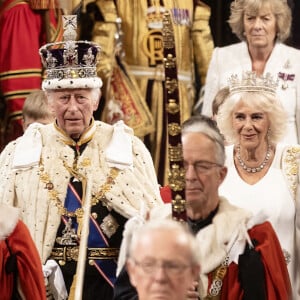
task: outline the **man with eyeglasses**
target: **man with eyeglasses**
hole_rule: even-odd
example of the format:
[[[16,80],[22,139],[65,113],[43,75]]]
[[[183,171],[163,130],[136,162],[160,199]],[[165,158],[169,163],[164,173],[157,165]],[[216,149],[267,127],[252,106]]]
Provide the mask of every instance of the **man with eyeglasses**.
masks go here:
[[[177,222],[170,220],[156,220],[148,222],[134,233],[129,250],[129,257],[127,261],[127,267],[132,285],[136,287],[139,300],[160,299],[185,300],[187,290],[193,286],[193,282],[197,279],[200,270],[196,240],[187,227]]]
[[[238,299],[249,300],[285,300],[289,299],[291,290],[287,268],[279,242],[270,223],[265,222],[266,217],[262,215],[253,216],[250,212],[232,205],[224,198],[219,196],[218,190],[226,175],[228,169],[224,166],[225,160],[224,141],[214,121],[204,116],[194,116],[182,124],[182,143],[186,185],[185,189],[186,199],[187,222],[191,230],[196,236],[199,252],[201,268],[198,285],[186,291],[186,299],[209,299],[234,300]],[[136,298],[130,296],[125,269],[123,269],[118,278],[115,287],[115,299],[131,300]],[[170,216],[170,206],[166,205],[152,210],[149,219],[164,218]]]

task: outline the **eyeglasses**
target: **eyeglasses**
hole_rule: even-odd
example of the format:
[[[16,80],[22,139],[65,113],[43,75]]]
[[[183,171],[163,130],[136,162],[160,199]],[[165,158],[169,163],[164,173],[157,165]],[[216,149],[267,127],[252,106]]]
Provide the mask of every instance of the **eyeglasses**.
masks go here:
[[[187,162],[184,162],[183,166],[184,166],[185,171],[187,171],[190,165],[192,165],[194,169],[197,174],[204,174],[209,172],[212,168],[217,167],[221,167],[223,166],[217,163],[206,161],[199,161],[192,164],[188,164]]]
[[[134,259],[131,259],[134,263],[136,266],[140,267],[145,274],[146,275],[151,275],[157,272],[158,269],[161,268],[164,270],[167,275],[172,276],[177,276],[182,275],[183,272],[191,266],[189,265],[183,264],[179,262],[167,261],[157,262],[159,261],[154,260],[146,261],[142,261],[140,262]]]

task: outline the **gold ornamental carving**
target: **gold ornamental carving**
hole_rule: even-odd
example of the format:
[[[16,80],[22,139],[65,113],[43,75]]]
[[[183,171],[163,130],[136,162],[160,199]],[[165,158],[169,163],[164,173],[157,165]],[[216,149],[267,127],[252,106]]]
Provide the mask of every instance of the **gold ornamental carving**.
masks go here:
[[[173,57],[173,55],[169,53],[167,56],[167,58],[164,58],[165,68],[170,69],[172,69],[176,67],[176,59],[177,58]]]
[[[184,199],[178,194],[176,195],[174,200],[172,200],[172,205],[173,211],[177,213],[181,213],[185,211],[185,199]]]
[[[182,160],[182,144],[179,143],[177,146],[173,146],[169,145],[169,156],[170,162],[177,162]]]
[[[167,77],[165,82],[166,88],[168,93],[171,94],[178,88],[178,84],[177,79],[173,78]]]
[[[181,133],[181,126],[177,123],[169,123],[168,126],[168,131],[171,136],[176,136]]]
[[[167,112],[171,114],[175,114],[179,112],[179,108],[180,109],[178,104],[177,104],[175,99],[169,99],[168,101],[167,108]]]
[[[181,166],[178,164],[172,164],[171,168],[169,172],[169,184],[170,188],[174,191],[182,191],[185,187],[185,171],[183,167],[179,167]]]

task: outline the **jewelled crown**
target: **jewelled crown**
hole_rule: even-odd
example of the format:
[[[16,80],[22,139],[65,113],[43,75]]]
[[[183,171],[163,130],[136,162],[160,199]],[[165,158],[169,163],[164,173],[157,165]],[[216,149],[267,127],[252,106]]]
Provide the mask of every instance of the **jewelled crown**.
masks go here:
[[[49,43],[41,47],[39,51],[43,65],[46,70],[46,77],[42,84],[42,89],[45,90],[49,89],[94,88],[100,88],[102,85],[102,80],[97,75],[96,67],[97,63],[97,57],[100,52],[100,47],[94,43],[87,41],[76,41],[77,17],[76,15],[63,15],[64,37],[64,42]]]
[[[276,82],[273,78],[270,73],[268,73],[264,76],[257,76],[255,72],[249,71],[242,73],[241,79],[237,74],[231,75],[232,76],[228,79],[228,83],[229,89],[231,94],[241,92],[265,92],[270,93],[275,95],[278,84],[278,79]]]

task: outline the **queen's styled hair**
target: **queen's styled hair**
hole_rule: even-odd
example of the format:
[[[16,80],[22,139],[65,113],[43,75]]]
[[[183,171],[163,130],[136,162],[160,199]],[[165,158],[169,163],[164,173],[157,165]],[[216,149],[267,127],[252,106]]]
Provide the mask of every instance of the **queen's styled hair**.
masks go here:
[[[290,34],[292,18],[291,11],[288,5],[286,0],[236,0],[231,3],[231,13],[228,22],[231,28],[233,33],[241,40],[245,40],[244,31],[244,17],[245,13],[249,13],[255,15],[257,15],[261,8],[266,5],[269,5],[276,18],[276,22],[277,40],[281,42],[286,41]]]
[[[221,132],[224,136],[226,140],[230,143],[236,144],[239,138],[238,133],[234,131],[233,126],[233,114],[235,110],[238,103],[242,103],[250,107],[254,108],[258,111],[266,113],[268,117],[270,124],[267,137],[269,142],[275,144],[279,142],[282,138],[286,131],[287,119],[287,114],[285,110],[280,102],[274,94],[266,92],[258,91],[244,91],[231,94],[220,108],[217,117],[217,124]]]

